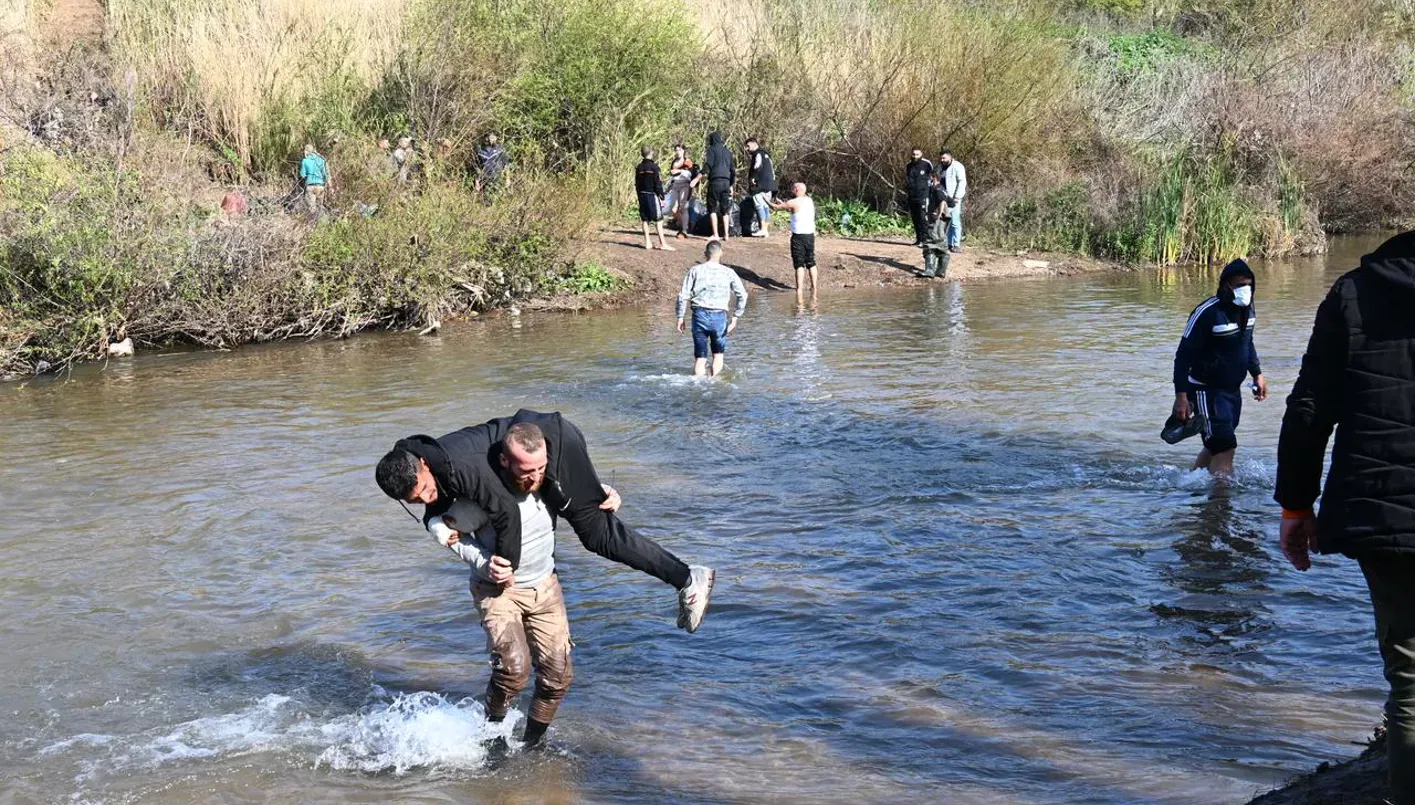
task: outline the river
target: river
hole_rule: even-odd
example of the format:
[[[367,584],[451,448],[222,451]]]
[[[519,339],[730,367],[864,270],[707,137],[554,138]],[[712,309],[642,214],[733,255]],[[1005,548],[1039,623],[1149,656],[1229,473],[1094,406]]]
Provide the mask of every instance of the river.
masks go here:
[[[1022,803],[1240,803],[1323,760],[1347,757],[1379,721],[1383,689],[1365,589],[1354,562],[1323,557],[1307,575],[1289,569],[1276,548],[1277,509],[1270,500],[1278,426],[1318,300],[1377,241],[1348,240],[1325,257],[1256,264],[1259,346],[1274,398],[1245,406],[1236,483],[1222,487],[1187,469],[1198,444],[1162,444],[1173,349],[1190,308],[1212,292],[1217,272],[1196,269],[831,294],[802,310],[791,294],[756,294],[732,344],[724,379],[689,379],[690,339],[673,331],[670,305],[580,315],[532,314],[454,325],[435,338],[396,333],[214,353],[175,352],[80,368],[69,376],[0,387],[0,640],[0,805],[24,803]],[[583,428],[602,473],[624,494],[623,517],[688,560],[720,569],[713,610],[695,636],[674,629],[675,593],[655,580],[588,554],[562,524],[557,555],[576,642],[576,678],[545,752],[488,762],[478,703],[487,675],[482,635],[461,566],[373,485],[372,466],[397,437],[450,430],[522,407],[562,411]]]

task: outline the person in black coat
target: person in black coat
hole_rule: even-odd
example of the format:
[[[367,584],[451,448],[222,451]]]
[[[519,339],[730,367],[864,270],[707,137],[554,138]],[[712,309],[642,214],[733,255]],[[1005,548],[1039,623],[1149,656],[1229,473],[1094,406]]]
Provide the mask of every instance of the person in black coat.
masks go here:
[[[1358,561],[1371,593],[1379,646],[1390,691],[1386,712],[1390,785],[1395,805],[1415,804],[1415,231],[1395,236],[1361,260],[1360,267],[1338,279],[1320,305],[1298,378],[1288,399],[1279,442],[1275,499],[1283,508],[1280,536],[1281,548],[1295,569],[1306,571],[1311,565],[1311,553],[1342,554]],[[1321,486],[1325,451],[1332,432],[1336,433],[1325,487]],[[1320,491],[1320,513],[1314,511]]]
[[[708,182],[707,198],[706,202],[712,229],[712,239],[727,240],[730,234],[731,198],[736,177],[734,159],[732,153],[724,144],[723,138],[719,132],[715,131],[708,135],[703,167],[703,172]]]
[[[656,543],[631,529],[614,514],[619,504],[618,492],[600,483],[580,429],[557,413],[542,413],[523,409],[512,415],[455,431],[438,438],[418,434],[398,441],[376,466],[376,481],[386,495],[401,502],[425,504],[423,525],[447,512],[459,501],[468,501],[484,514],[496,531],[495,555],[515,570],[520,564],[521,526],[517,499],[512,491],[522,487],[525,476],[538,474],[538,490],[555,517],[567,520],[587,550],[655,577],[679,590],[679,627],[693,633],[704,618],[715,576],[712,568],[690,567]],[[512,426],[523,423],[535,425],[543,435],[546,448],[537,466],[519,467],[520,455],[506,446],[506,435]],[[459,525],[458,530],[469,534],[478,530],[481,523]]]
[[[915,233],[914,247],[922,247],[927,240],[929,232],[928,210],[931,185],[930,180],[935,171],[933,163],[924,158],[922,149],[916,147],[911,150],[911,160],[906,166],[905,186],[909,210]]]

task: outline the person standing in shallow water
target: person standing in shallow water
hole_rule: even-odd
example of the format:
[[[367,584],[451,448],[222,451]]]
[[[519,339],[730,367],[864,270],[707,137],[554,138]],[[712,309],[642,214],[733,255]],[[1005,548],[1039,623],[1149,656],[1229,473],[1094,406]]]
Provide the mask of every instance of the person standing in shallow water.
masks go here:
[[[1195,469],[1205,468],[1215,475],[1231,475],[1237,445],[1236,432],[1242,409],[1242,386],[1246,375],[1252,376],[1257,401],[1267,400],[1268,391],[1253,338],[1256,321],[1254,301],[1255,277],[1244,260],[1236,259],[1223,269],[1216,295],[1199,304],[1189,317],[1174,360],[1173,381],[1176,394],[1173,411],[1177,418],[1186,422],[1197,412],[1206,418],[1203,434],[1204,448],[1196,459]]]
[[[1279,545],[1293,566],[1303,572],[1311,567],[1310,553],[1343,554],[1358,561],[1368,586],[1389,695],[1386,706],[1388,771],[1393,805],[1415,805],[1415,312],[1415,231],[1394,237],[1362,259],[1359,267],[1338,280],[1318,308],[1310,340],[1285,411],[1278,448],[1275,500],[1282,508]],[[1325,451],[1334,430],[1336,437],[1325,487],[1321,488]],[[1314,511],[1320,491],[1320,513]]]
[[[681,333],[687,329],[687,313],[691,308],[694,349],[694,376],[709,376],[708,360],[711,359],[711,377],[720,374],[723,369],[728,335],[734,331],[746,308],[747,292],[737,273],[720,262],[723,247],[720,241],[710,241],[705,248],[705,262],[694,266],[687,272],[676,305],[677,329]],[[728,307],[736,296],[736,305],[729,322]]]

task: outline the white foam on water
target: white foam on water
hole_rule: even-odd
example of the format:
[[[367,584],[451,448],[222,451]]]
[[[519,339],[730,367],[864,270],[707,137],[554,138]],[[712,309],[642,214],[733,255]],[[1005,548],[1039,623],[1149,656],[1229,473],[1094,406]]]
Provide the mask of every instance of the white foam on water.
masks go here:
[[[370,773],[389,772],[400,775],[419,768],[474,770],[484,766],[487,758],[486,742],[496,737],[510,738],[518,715],[513,714],[500,724],[487,722],[481,703],[469,698],[454,703],[438,693],[421,692],[397,696],[391,701],[335,721],[324,727],[322,731],[331,744],[317,757],[316,766]]]
[[[671,389],[688,388],[698,388],[707,389],[723,387],[734,388],[733,384],[721,377],[696,376],[688,373],[630,374],[618,385],[623,386],[634,384],[639,384]]]
[[[474,772],[485,768],[488,758],[486,744],[496,737],[506,737],[513,748],[520,744],[511,737],[520,715],[513,713],[499,725],[487,722],[482,704],[468,697],[455,702],[436,692],[421,692],[391,695],[376,686],[369,704],[352,713],[331,717],[319,715],[290,696],[271,693],[240,709],[126,736],[83,733],[39,749],[41,755],[72,754],[78,758],[77,797],[95,793],[83,789],[100,786],[103,779],[185,763],[189,764],[260,753],[279,753],[297,762],[344,771],[403,775],[415,770]]]

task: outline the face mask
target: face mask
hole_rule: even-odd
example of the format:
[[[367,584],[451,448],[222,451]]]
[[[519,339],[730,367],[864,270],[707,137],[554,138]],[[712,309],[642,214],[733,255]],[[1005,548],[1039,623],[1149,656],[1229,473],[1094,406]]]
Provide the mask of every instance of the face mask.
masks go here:
[[[1240,307],[1247,307],[1252,303],[1253,290],[1252,286],[1241,286],[1233,290],[1233,298],[1234,304]]]

